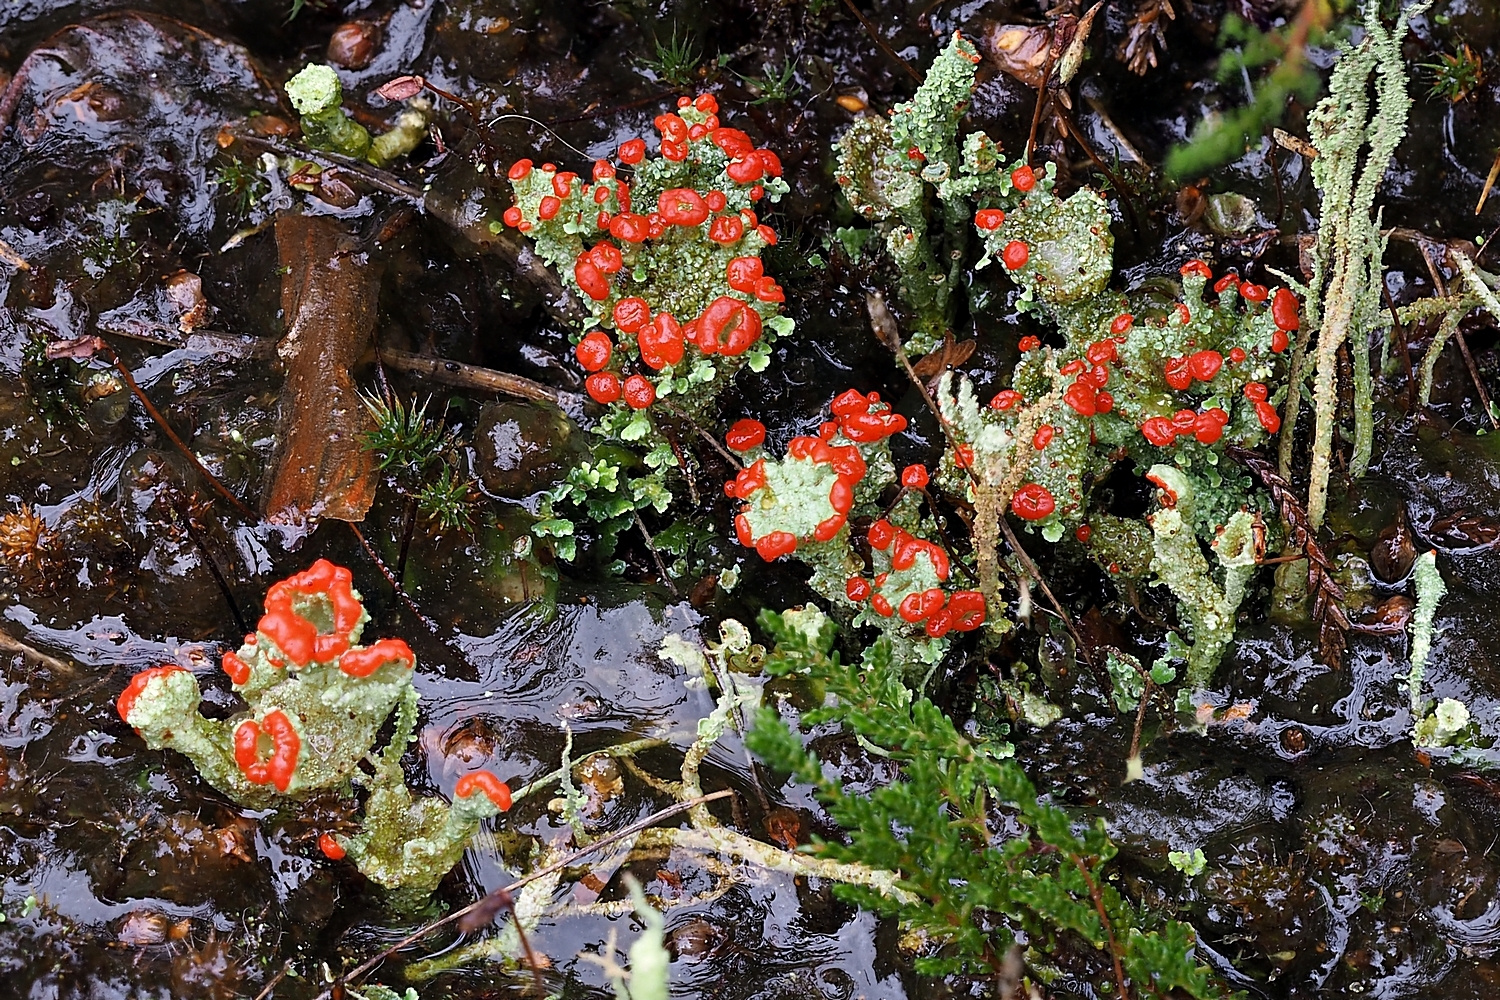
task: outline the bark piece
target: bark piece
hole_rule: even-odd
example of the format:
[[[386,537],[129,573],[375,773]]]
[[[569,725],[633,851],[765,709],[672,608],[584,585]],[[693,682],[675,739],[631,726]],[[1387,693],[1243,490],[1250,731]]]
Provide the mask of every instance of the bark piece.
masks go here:
[[[363,447],[365,433],[373,429],[373,420],[359,398],[350,370],[370,343],[379,291],[379,271],[335,220],[329,217],[288,214],[278,218],[275,229],[282,274],[282,312],[287,328],[276,350],[288,372],[283,390],[281,447],[266,504],[267,517],[276,522],[322,517],[361,522],[373,501],[377,480],[374,456]]]

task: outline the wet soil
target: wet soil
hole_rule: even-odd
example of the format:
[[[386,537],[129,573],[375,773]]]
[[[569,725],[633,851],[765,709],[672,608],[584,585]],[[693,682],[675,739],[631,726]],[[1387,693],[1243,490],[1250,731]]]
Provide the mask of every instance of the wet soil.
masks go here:
[[[842,222],[827,151],[859,103],[881,112],[911,93],[913,76],[953,29],[981,38],[1038,10],[990,3],[860,3],[881,44],[838,3],[544,3],[522,0],[311,2],[292,20],[285,0],[15,2],[1,8],[0,236],[31,268],[0,263],[0,515],[32,509],[44,526],[10,539],[0,579],[0,629],[46,654],[0,653],[0,995],[74,997],[258,996],[303,997],[425,920],[511,880],[521,835],[556,841],[568,831],[541,796],[523,801],[496,834],[481,838],[426,913],[399,913],[313,844],[344,806],[318,802],[294,816],[239,810],[201,782],[181,756],[146,752],[112,704],[132,671],[166,662],[196,671],[210,711],[234,711],[217,654],[236,643],[269,583],[323,555],[352,567],[378,635],[403,635],[418,654],[423,731],[405,766],[416,790],[449,793],[459,774],[483,763],[517,787],[555,768],[570,726],[578,754],[647,735],[684,749],[711,703],[655,654],[661,638],[802,597],[796,576],[741,559],[722,507],[670,536],[678,579],[668,584],[639,538],[559,566],[525,544],[538,493],[587,445],[573,413],[461,391],[361,361],[355,380],[443,405],[483,496],[472,532],[417,532],[404,581],[431,628],[398,599],[347,524],[326,519],[313,530],[261,517],[290,400],[271,358],[286,329],[274,219],[292,210],[325,216],[380,269],[376,344],[514,372],[570,394],[580,387],[555,286],[482,224],[507,204],[494,169],[521,155],[581,164],[639,133],[683,91],[649,63],[674,31],[707,57],[690,90],[710,88],[742,127],[780,152],[793,192],[773,219],[783,238],[767,267],[782,280],[800,335],[780,345],[770,374],[727,395],[725,417],[758,416],[778,439],[810,431],[830,394],[851,384],[881,391],[914,420],[897,462],[930,459],[935,431],[862,320],[862,293],[889,277],[834,252],[828,236]],[[1410,747],[1403,636],[1356,636],[1340,671],[1317,664],[1308,623],[1267,615],[1264,587],[1212,692],[1218,719],[1201,732],[1148,728],[1143,781],[1122,782],[1133,720],[1111,712],[1082,670],[1049,674],[1065,717],[1044,731],[1018,730],[1018,756],[1046,795],[1109,824],[1124,890],[1194,923],[1210,964],[1253,997],[1487,997],[1500,987],[1495,753],[1419,755]],[[1338,496],[1329,537],[1357,611],[1410,589],[1374,580],[1364,560],[1403,504],[1421,544],[1437,546],[1448,589],[1427,674],[1433,695],[1465,700],[1489,742],[1500,733],[1500,636],[1493,627],[1500,453],[1462,357],[1450,346],[1426,411],[1409,407],[1407,358],[1418,362],[1432,330],[1398,336],[1383,388],[1374,471]],[[1296,267],[1295,237],[1316,218],[1305,166],[1266,141],[1195,187],[1255,197],[1262,240],[1227,240],[1178,215],[1194,196],[1127,167],[1133,154],[1154,165],[1203,115],[1244,100],[1248,80],[1214,81],[1212,41],[1225,4],[1178,12],[1157,69],[1137,78],[1115,59],[1131,8],[1109,4],[1076,87],[1076,128],[1129,182],[1114,200],[1121,282],[1134,283],[1196,253],[1255,274]],[[745,870],[725,895],[669,908],[675,996],[879,998],[989,995],[990,985],[915,977],[891,926],[834,901],[826,886]],[[477,103],[489,125],[442,103],[434,134],[383,190],[351,171],[352,200],[257,185],[256,157],[217,142],[225,123],[251,124],[273,149],[290,114],[277,86],[352,17],[380,25],[368,63],[344,72],[348,106],[376,126],[393,110],[370,91],[410,71]],[[1496,83],[1457,105],[1425,99],[1419,72],[1411,132],[1383,192],[1387,222],[1443,240],[1489,236],[1500,207],[1471,214],[1497,143]],[[608,995],[600,969],[577,958],[631,922],[584,911],[600,892],[577,881],[534,937],[549,990],[570,998]],[[1063,550],[1045,565],[1060,593],[1146,653],[1161,647],[1160,605],[1130,606]],[[255,517],[219,499],[102,361],[44,360],[41,344],[97,334],[107,338],[156,407]],[[1004,288],[988,288],[966,322],[981,346],[963,367],[984,386],[1008,368],[1025,325]],[[1489,66],[1500,58],[1495,5],[1451,4],[1407,39],[1412,64],[1466,40]],[[704,782],[799,810],[803,829],[833,835],[806,789],[752,773],[732,735],[708,760]],[[1035,99],[1028,87],[986,65],[969,119],[1014,150],[1025,143]],[[472,967],[423,986],[423,996],[522,996],[529,980],[495,966]],[[387,562],[398,561],[404,504],[383,487],[360,530]],[[596,819],[601,832],[646,816],[667,800],[630,774]],[[1432,293],[1432,277],[1413,243],[1395,241],[1387,258],[1398,302]],[[702,891],[692,859],[669,857],[634,873],[667,901]],[[197,274],[210,313],[190,341],[170,275]],[[406,963],[448,952],[478,935],[437,936],[404,951],[378,973],[395,986]],[[1056,641],[1027,631],[994,665],[1056,663]],[[1480,378],[1500,390],[1495,332],[1465,328]],[[792,60],[791,97],[760,103],[750,81]],[[1042,136],[1075,183],[1099,182],[1078,147]],[[938,693],[960,713],[979,663],[969,663]],[[1200,848],[1207,870],[1189,879],[1167,865],[1167,851]],[[873,765],[851,746],[838,755],[849,781],[870,780]],[[701,583],[739,563],[744,577],[731,596]],[[1058,980],[1054,996],[1100,997],[1094,984]],[[670,778],[673,756],[641,763]],[[706,449],[707,483],[724,477]],[[1433,525],[1458,516],[1468,535]]]

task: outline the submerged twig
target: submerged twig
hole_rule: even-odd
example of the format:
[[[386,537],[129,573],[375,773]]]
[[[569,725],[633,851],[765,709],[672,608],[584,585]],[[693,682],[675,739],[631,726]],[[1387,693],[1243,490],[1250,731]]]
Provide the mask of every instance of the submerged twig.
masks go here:
[[[357,525],[351,521],[346,522],[364,550],[391,586],[396,595],[418,619],[434,634],[439,634],[439,627],[436,621],[424,614],[405,590],[381,557],[369,543]]]
[[[424,925],[341,977],[336,985],[340,990],[355,983],[387,958],[435,931],[461,920],[482,908],[496,906],[489,898],[502,893],[513,894],[532,882],[572,866],[585,857],[601,849],[633,836],[664,820],[734,794],[731,789],[723,789],[667,807],[619,830],[615,831],[561,858],[552,864],[531,873],[440,919]],[[332,988],[319,993],[315,1000],[331,1000],[336,991]]]

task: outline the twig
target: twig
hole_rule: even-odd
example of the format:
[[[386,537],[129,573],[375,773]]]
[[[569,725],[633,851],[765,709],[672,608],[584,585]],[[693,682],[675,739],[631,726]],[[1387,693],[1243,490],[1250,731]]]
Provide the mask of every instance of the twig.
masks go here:
[[[664,399],[658,399],[656,405],[660,407],[664,407],[672,414],[685,422],[736,469],[742,469],[746,466],[741,458],[729,450],[714,436],[702,427],[687,413]]]
[[[325,168],[336,168],[354,175],[374,188],[403,199],[418,207],[422,206],[424,197],[422,189],[403,183],[386,171],[376,168],[365,162],[335,153],[290,146],[270,138],[234,131],[235,141],[282,156],[313,163]]]
[[[1332,564],[1317,542],[1315,532],[1290,483],[1278,474],[1273,464],[1254,452],[1232,445],[1225,449],[1230,456],[1248,468],[1271,494],[1291,532],[1291,542],[1306,556],[1308,563],[1308,588],[1314,595],[1313,616],[1319,623],[1319,643],[1321,659],[1335,670],[1340,667],[1348,629],[1350,624],[1343,606],[1344,593],[1334,579]]]
[[[915,69],[893,50],[880,36],[877,29],[861,11],[856,6],[852,0],[844,0],[845,4],[861,23],[880,49],[890,58],[902,66],[911,77],[921,83],[923,78]]]
[[[644,539],[658,570],[660,577],[674,597],[680,596],[666,568],[650,532],[637,511],[634,515],[634,520]]]
[[[337,986],[344,987],[353,984],[386,959],[407,946],[483,907],[495,905],[488,900],[499,893],[515,893],[531,882],[569,867],[602,848],[633,836],[663,820],[733,794],[731,789],[723,789],[667,807],[619,830],[605,836],[543,868],[531,873],[447,916],[421,927],[340,978]],[[333,988],[319,994],[314,1000],[332,1000]]]
[[[150,401],[128,368],[106,341],[98,336],[49,344],[47,356],[82,358],[101,352],[114,366],[132,393],[141,403],[147,414],[169,439],[174,446],[204,478],[213,489],[223,497],[241,514],[254,522],[260,518],[208,470]]]
[[[534,401],[554,404],[566,409],[580,405],[581,398],[578,394],[557,390],[526,378],[492,369],[451,360],[425,356],[383,347],[379,353],[380,360],[389,367],[409,372],[424,374],[440,382],[458,387],[496,392]]]
[[[279,972],[270,980],[256,996],[255,1000],[265,1000],[269,997],[276,987],[289,973],[292,967],[292,960],[288,959],[285,962]]]
[[[22,655],[33,666],[42,666],[59,673],[72,673],[75,668],[71,663],[45,654],[12,636],[0,627],[0,652]]]
[[[1049,56],[1042,73],[1042,83],[1039,85],[1037,99],[1026,145],[1023,162],[1030,165],[1036,137],[1044,107],[1044,103],[1048,93],[1048,83],[1052,74],[1057,54],[1049,48]]]
[[[1126,982],[1120,957],[1120,950],[1097,884],[1080,857],[1070,853],[1069,858],[1074,863],[1085,882],[1106,934],[1113,965],[1113,971],[1119,998],[1129,1000],[1131,995]]]
[[[192,513],[174,497],[172,502],[182,520],[190,538],[198,549],[217,585],[241,633],[246,634],[253,632],[243,614],[217,561],[207,547],[200,533],[194,523]]]
[[[434,634],[440,634],[437,622],[425,615],[407,593],[379,555],[369,543],[355,522],[345,522],[351,530],[368,556],[372,559],[395,593],[415,616]]]

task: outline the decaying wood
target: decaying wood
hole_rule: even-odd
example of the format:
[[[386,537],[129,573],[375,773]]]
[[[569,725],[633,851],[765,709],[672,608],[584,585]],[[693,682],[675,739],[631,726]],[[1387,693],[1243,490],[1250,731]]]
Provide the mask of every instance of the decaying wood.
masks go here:
[[[363,436],[373,428],[373,418],[361,403],[350,370],[370,344],[379,289],[379,270],[351,244],[340,224],[332,218],[286,214],[277,220],[275,230],[282,275],[282,312],[287,328],[276,350],[287,371],[282,398],[281,444],[265,507],[270,520],[295,520],[305,517],[325,517],[354,522],[362,520],[373,501],[377,481],[374,455],[364,448]]]

